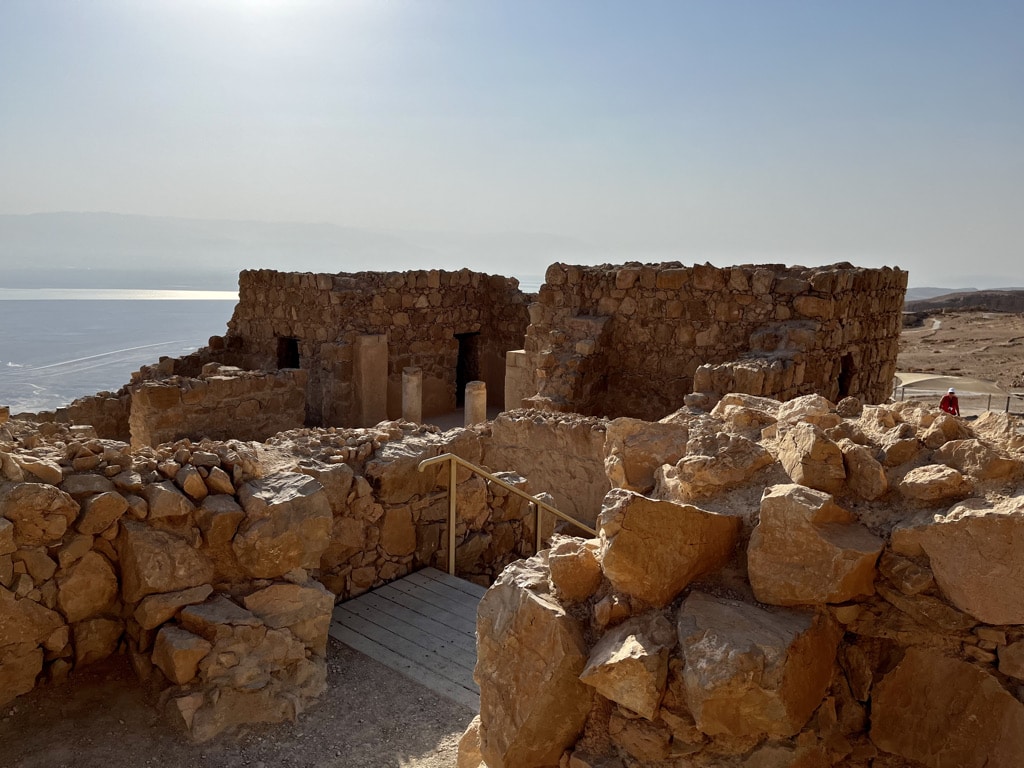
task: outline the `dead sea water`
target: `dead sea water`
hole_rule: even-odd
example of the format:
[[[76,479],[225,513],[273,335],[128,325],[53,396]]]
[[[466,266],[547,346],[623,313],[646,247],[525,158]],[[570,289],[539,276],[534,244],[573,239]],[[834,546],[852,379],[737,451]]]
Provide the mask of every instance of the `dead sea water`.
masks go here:
[[[210,336],[224,334],[237,300],[232,292],[121,290],[22,290],[0,289],[0,405],[8,405],[13,413],[51,410],[68,404],[74,399],[101,391],[114,391],[129,382],[131,373],[163,356],[181,356],[206,345]]]

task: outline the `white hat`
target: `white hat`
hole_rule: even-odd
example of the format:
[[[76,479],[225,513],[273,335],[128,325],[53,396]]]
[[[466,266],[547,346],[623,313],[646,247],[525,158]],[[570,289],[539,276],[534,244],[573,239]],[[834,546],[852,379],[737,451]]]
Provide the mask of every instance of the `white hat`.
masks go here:
[[[951,394],[955,394],[955,389],[953,388],[949,388],[948,393]]]

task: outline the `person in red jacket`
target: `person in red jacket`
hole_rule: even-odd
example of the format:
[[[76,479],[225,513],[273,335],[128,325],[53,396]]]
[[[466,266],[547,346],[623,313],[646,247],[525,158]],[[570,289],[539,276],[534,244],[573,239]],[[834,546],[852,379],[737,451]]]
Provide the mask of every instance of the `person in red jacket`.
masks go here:
[[[945,396],[944,395],[940,402],[940,409],[945,412],[956,416],[960,416],[960,412],[957,397],[954,389],[950,388]]]

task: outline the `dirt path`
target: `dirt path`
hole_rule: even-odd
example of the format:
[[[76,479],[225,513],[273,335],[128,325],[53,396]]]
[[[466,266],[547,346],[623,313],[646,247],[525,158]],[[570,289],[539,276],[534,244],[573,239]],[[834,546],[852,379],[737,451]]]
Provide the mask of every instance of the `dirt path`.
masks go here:
[[[0,766],[6,768],[137,768],[145,766],[168,768],[277,768],[454,768],[458,740],[475,713],[441,697],[332,639],[328,654],[328,692],[295,723],[251,728],[236,737],[222,737],[203,745],[194,745],[162,719],[139,685],[124,655],[86,669],[59,686],[41,686],[0,711]]]

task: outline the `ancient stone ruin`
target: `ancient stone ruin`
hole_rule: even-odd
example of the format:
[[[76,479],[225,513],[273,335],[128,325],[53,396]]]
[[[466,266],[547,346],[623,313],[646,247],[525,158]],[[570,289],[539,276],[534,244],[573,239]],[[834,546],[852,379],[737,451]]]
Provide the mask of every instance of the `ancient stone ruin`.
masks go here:
[[[535,553],[535,513],[501,488],[463,470],[457,477],[456,573],[491,587],[479,608],[477,669],[482,711],[460,744],[459,768],[614,768],[692,766],[751,768],[1018,766],[1024,739],[1024,439],[1013,416],[987,414],[970,424],[913,401],[886,405],[906,273],[887,269],[634,265],[588,268],[553,265],[535,301],[508,280],[465,271],[338,275],[243,273],[240,304],[226,334],[195,354],[142,369],[120,393],[99,393],[57,413],[15,416],[0,427],[0,704],[115,653],[126,653],[164,712],[200,741],[247,723],[294,718],[324,690],[328,623],[334,603],[446,559],[447,471],[417,472],[420,461],[446,451],[486,467],[598,529],[596,539],[542,521],[550,547]],[[406,368],[423,373],[423,413],[451,409],[466,378],[486,381],[488,396],[508,409],[491,422],[449,431],[397,419]]]

